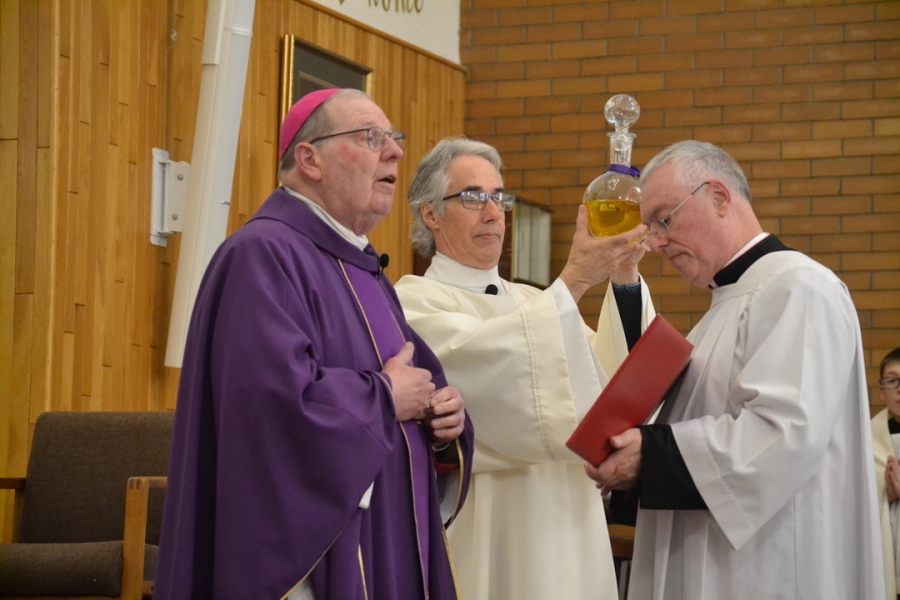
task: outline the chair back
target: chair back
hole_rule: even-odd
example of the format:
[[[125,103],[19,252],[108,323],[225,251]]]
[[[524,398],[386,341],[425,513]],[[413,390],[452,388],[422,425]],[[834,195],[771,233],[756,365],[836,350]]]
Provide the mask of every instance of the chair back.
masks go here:
[[[123,536],[126,483],[131,476],[166,476],[172,439],[173,412],[48,412],[40,415],[36,423],[23,493],[18,541],[28,543],[71,543],[121,540]],[[150,499],[147,543],[159,544],[163,495],[161,490]]]

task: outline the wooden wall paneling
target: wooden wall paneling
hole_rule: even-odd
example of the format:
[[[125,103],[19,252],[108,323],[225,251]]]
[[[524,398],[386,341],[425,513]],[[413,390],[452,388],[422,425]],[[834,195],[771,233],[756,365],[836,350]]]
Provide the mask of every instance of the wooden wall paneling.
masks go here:
[[[71,367],[74,355],[75,337],[74,331],[67,331],[62,333],[54,345],[54,353],[57,357],[53,364],[54,368],[50,374],[52,383],[51,388],[51,395],[41,411],[69,411],[74,410],[74,404],[72,400],[74,395],[74,373]]]
[[[0,140],[13,140],[18,138],[18,111],[11,107],[18,107],[19,97],[19,68],[20,34],[19,17],[20,9],[18,0],[8,0],[0,3],[0,54],[3,58],[2,65],[0,69],[0,107],[6,107],[0,113]]]
[[[38,337],[35,333],[42,324],[36,317],[35,300],[33,295],[17,295],[14,302],[12,385],[9,431],[11,448],[8,463],[2,466],[5,472],[17,476],[25,474],[29,437],[30,416],[32,412],[31,400],[46,389],[45,380],[41,379],[43,373],[35,366],[42,364],[37,358],[41,349],[46,350],[45,338]]]
[[[278,4],[273,0],[256,0],[256,12],[254,18],[254,36],[250,48],[256,47],[259,51],[255,53],[251,50],[251,56],[253,63],[255,97],[257,104],[254,121],[260,129],[259,142],[277,148],[280,121],[281,75],[282,63],[281,50],[283,36],[273,33],[281,30],[278,26],[279,13],[276,9]],[[275,184],[278,174],[272,174],[267,177]],[[274,111],[268,108],[274,105]],[[264,152],[256,156],[265,156]]]
[[[277,170],[279,157],[278,152],[281,118],[280,104],[282,95],[282,56],[283,34],[276,34],[277,11],[273,10],[276,3],[271,1],[262,3],[258,1],[257,6],[263,5],[272,16],[261,20],[261,26],[266,26],[254,40],[257,45],[259,59],[254,63],[259,74],[256,84],[257,109],[255,115],[259,129],[259,139],[254,154],[257,166],[256,185],[264,188],[279,185]],[[274,168],[269,166],[270,160],[275,162]],[[271,159],[266,158],[271,155]]]
[[[16,286],[18,169],[19,89],[19,53],[20,47],[19,2],[0,2],[0,91],[0,177],[0,188],[4,191],[0,198],[0,296],[0,398],[5,399],[0,404],[0,471],[5,472],[22,460],[12,426],[25,399],[22,395],[21,376],[28,372],[16,368],[24,365],[16,364],[15,344],[21,332],[16,328],[16,324],[30,325],[30,317],[18,310]],[[0,494],[0,511],[6,512],[7,502],[11,494]],[[6,530],[6,518],[0,521],[0,531]]]
[[[73,141],[77,130],[72,91],[72,87],[76,84],[72,74],[74,63],[69,56],[57,54],[54,72],[58,83],[55,98],[55,106],[50,109],[54,116],[56,125],[55,140],[50,147],[49,159],[52,163],[53,174],[46,183],[48,197],[56,198],[59,205],[53,209],[53,223],[49,224],[54,246],[68,234],[68,217],[66,209],[74,175],[74,169],[77,164],[74,160],[75,148]],[[61,15],[60,22],[67,22]]]
[[[188,125],[196,118],[196,111],[189,111],[188,106],[195,94],[199,94],[199,80],[196,86],[190,76],[189,62],[194,59],[199,63],[200,54],[194,50],[199,44],[190,26],[192,22],[186,10],[200,3],[173,2],[170,8],[163,44],[165,48],[164,57],[160,64],[165,70],[163,99],[165,106],[162,148],[168,151],[171,160],[190,162],[192,130]],[[158,269],[154,297],[150,343],[153,350],[150,356],[150,370],[155,378],[163,379],[167,370],[164,366],[165,342],[169,320],[169,308],[174,288],[174,272],[180,244],[180,236],[170,236],[165,247],[157,250]],[[147,174],[132,165],[132,194],[139,195],[142,188],[138,180]],[[148,405],[158,406],[160,390],[150,388]],[[139,235],[134,238],[134,244],[141,244]]]
[[[166,91],[166,101],[168,109],[166,113],[166,148],[172,160],[189,162],[191,158],[193,134],[193,125],[196,118],[196,107],[199,94],[199,77],[195,82],[192,77],[191,63],[200,61],[202,41],[193,38],[187,30],[187,24],[184,18],[176,18],[173,28],[179,38],[177,42],[167,39],[171,46],[166,50],[168,75]]]
[[[136,379],[138,387],[132,394],[137,409],[146,410],[156,404],[159,393],[151,383],[161,380],[162,360],[155,364],[154,339],[157,345],[162,345],[167,329],[171,296],[163,278],[167,249],[151,245],[146,240],[142,245],[146,252],[144,261],[140,267],[142,271],[141,276],[151,283],[145,289],[141,301],[145,311],[144,318],[138,320],[141,326],[134,342],[140,347],[140,370]],[[151,137],[143,147],[169,147],[168,115],[176,111],[166,102],[178,81],[171,78],[167,55],[175,51],[175,44],[170,35],[172,18],[163,6],[156,5],[157,17],[154,37],[155,43],[150,47],[148,59],[152,66],[150,79],[154,90],[150,114],[159,115],[154,121],[155,126],[151,131]],[[133,192],[140,199],[145,222],[150,210],[151,181],[149,168],[142,168],[137,171],[141,182]],[[137,238],[147,240],[147,225],[134,231]],[[192,90],[195,86],[190,79],[184,82],[184,91]],[[192,36],[188,35],[184,47],[191,49]],[[154,330],[163,323],[166,329],[157,334]]]
[[[33,273],[40,242],[37,227],[41,214],[37,206],[39,167],[38,163],[39,127],[39,91],[40,43],[50,43],[46,38],[41,40],[40,4],[33,3],[0,2],[0,74],[0,159],[0,186],[4,197],[0,204],[5,217],[0,238],[0,264],[3,270],[0,281],[0,328],[3,332],[3,352],[12,354],[3,360],[0,369],[0,392],[5,406],[0,413],[0,472],[23,474],[27,453],[32,355],[31,334],[34,323],[33,305],[36,288],[40,283]],[[0,539],[7,540],[11,515],[8,510],[0,525]],[[0,508],[6,509],[11,495],[4,494],[0,500]]]
[[[111,146],[119,148],[122,142],[120,128],[121,124],[118,118],[119,100],[119,95],[121,91],[123,74],[120,67],[120,63],[128,62],[122,48],[123,40],[123,17],[131,3],[124,3],[116,2],[112,7],[112,12],[109,22],[109,50],[110,55],[103,63],[108,70],[109,86],[107,99],[108,105],[108,113],[104,116],[108,121],[109,133],[107,143]],[[110,163],[114,169],[118,168],[118,161]]]
[[[90,81],[91,63],[91,54],[89,50],[91,46],[92,25],[91,16],[91,4],[87,2],[75,2],[73,18],[73,34],[72,57],[79,62],[79,73],[78,84],[75,89],[78,96],[77,109],[79,122],[90,123],[90,86],[83,83]]]
[[[31,138],[27,133],[31,127],[20,128],[19,185],[17,192],[17,218],[21,223],[24,217],[33,221],[29,229],[33,236],[27,245],[18,244],[16,262],[17,278],[30,280],[28,287],[18,287],[17,294],[29,297],[31,322],[21,329],[28,332],[29,339],[16,344],[15,352],[29,352],[27,397],[21,399],[28,404],[24,422],[19,422],[14,426],[24,435],[20,442],[26,443],[29,438],[31,417],[39,413],[46,397],[49,381],[48,364],[49,340],[47,336],[47,325],[50,320],[50,294],[52,283],[46,260],[52,250],[53,201],[55,186],[38,186],[39,178],[51,175],[46,167],[42,173],[38,168],[37,121],[49,116],[37,111],[42,90],[51,88],[38,86],[42,78],[51,77],[55,64],[40,65],[40,45],[53,43],[50,37],[39,33],[40,21],[38,14],[41,8],[40,3],[30,3],[29,7],[22,12],[20,35],[23,42],[20,66],[22,76],[20,80],[21,91],[19,100],[20,122],[34,123],[35,138]],[[21,260],[25,256],[18,256],[21,251],[27,252],[28,260]],[[25,14],[34,10],[34,20]]]
[[[129,219],[133,214],[135,191],[132,185],[135,167],[126,160],[127,148],[117,145],[110,144],[107,149],[108,163],[114,167],[108,194],[111,218],[107,248],[110,254],[107,266],[106,283],[106,295],[103,312],[105,336],[108,340],[103,351],[101,368],[115,367],[122,354],[122,350],[129,338],[123,334],[129,330],[126,314],[127,296],[128,289],[125,284],[128,280],[129,266],[126,260],[126,250],[129,246],[128,242],[138,231],[132,231]],[[122,122],[116,110],[114,118],[121,126]],[[106,395],[100,390],[101,396],[107,401]],[[113,110],[119,108],[117,103]]]
[[[38,116],[39,115],[36,125],[37,144],[39,148],[46,148],[50,146],[51,139],[54,135],[56,126],[56,113],[52,106],[55,101],[55,86],[48,77],[37,77],[38,94],[35,102]],[[54,69],[56,62],[56,52],[54,43],[50,40],[40,40],[37,48],[38,62],[41,69]],[[38,22],[37,29],[42,37],[51,28],[55,10],[52,2],[44,0],[38,3]]]
[[[98,410],[103,399],[95,385],[100,383],[99,371],[109,355],[109,346],[115,337],[107,335],[107,324],[111,314],[107,312],[107,302],[112,300],[111,280],[114,262],[112,257],[115,222],[115,201],[110,192],[116,173],[110,167],[109,157],[110,141],[110,116],[114,102],[111,95],[109,59],[109,5],[100,4],[100,9],[91,14],[95,22],[92,47],[93,63],[91,86],[92,114],[91,164],[90,173],[91,198],[88,203],[90,226],[88,261],[94,274],[88,293],[88,303],[85,309],[85,330],[79,344],[80,348],[76,359],[80,361],[81,383],[80,393],[82,406],[89,406],[91,410]]]
[[[258,69],[250,69],[251,59],[245,81],[241,125],[234,160],[235,168],[233,173],[232,190],[232,204],[229,210],[230,233],[243,225],[255,211],[256,205],[250,206],[253,202],[251,196],[256,188],[253,176],[255,157],[258,146],[258,127],[255,121],[256,116],[254,99],[257,95],[254,89],[255,78],[253,75]]]
[[[127,329],[128,299],[129,289],[125,279],[117,278],[113,285],[109,311],[112,321],[108,324],[111,336],[121,341],[115,351],[110,350],[110,355],[100,367],[100,386],[101,404],[104,410],[114,410],[118,408],[116,399],[124,398],[126,393],[125,384],[127,375],[122,367],[123,358],[128,344],[122,343],[127,338],[124,334]]]
[[[135,410],[134,407],[138,405],[137,399],[140,386],[141,354],[141,348],[134,344],[129,344],[125,350],[123,357],[124,361],[123,366],[126,375],[125,382],[125,392],[124,397],[120,399],[121,406],[121,410]]]
[[[38,415],[46,410],[59,410],[63,401],[62,380],[59,373],[63,335],[61,331],[74,331],[74,302],[68,302],[75,291],[76,254],[70,250],[78,234],[79,194],[75,191],[58,185],[55,196],[58,200],[58,206],[49,205],[48,212],[55,220],[53,243],[44,258],[47,271],[52,275],[46,283],[45,293],[36,295],[36,308],[45,311],[47,319],[34,329],[37,338],[46,340],[46,364],[41,365],[40,356],[36,354],[35,376],[46,380],[47,388],[35,396],[31,423],[35,421]],[[70,141],[73,156],[78,154],[79,123],[76,119],[72,125],[72,134]],[[79,167],[74,159],[70,166],[73,171]],[[71,180],[74,188],[77,175],[73,175]],[[71,314],[66,311],[68,306],[72,307]]]
[[[119,402],[126,403],[138,392],[134,377],[138,372],[138,363],[134,362],[133,348],[141,343],[143,330],[150,327],[150,313],[147,300],[152,283],[149,268],[153,260],[157,259],[157,249],[149,241],[150,198],[152,187],[152,147],[165,149],[165,119],[162,112],[167,103],[164,99],[168,91],[164,84],[166,77],[160,77],[158,70],[168,64],[168,58],[159,55],[171,42],[164,32],[167,28],[166,3],[144,2],[141,6],[140,20],[143,34],[131,50],[137,58],[139,76],[136,82],[137,89],[135,110],[139,125],[136,134],[138,139],[137,184],[130,194],[134,206],[133,221],[129,219],[127,233],[130,261],[126,300],[128,308],[126,318],[127,346],[123,348],[121,367],[125,375],[124,396]]]
[[[104,411],[109,411],[114,410],[112,402],[112,398],[122,396],[116,396],[117,391],[115,378],[116,370],[111,365],[105,364],[100,366],[99,371],[99,375],[96,379],[98,383],[97,387],[101,401],[99,410]]]
[[[152,404],[152,398],[156,395],[149,380],[156,380],[160,377],[161,363],[154,364],[153,339],[156,335],[153,329],[163,321],[167,324],[171,296],[160,298],[162,282],[164,248],[150,245],[146,235],[135,235],[139,246],[141,238],[145,240],[143,263],[138,265],[136,271],[147,283],[139,287],[135,285],[126,286],[134,295],[140,310],[133,313],[134,323],[129,324],[136,333],[135,337],[130,341],[128,348],[123,348],[123,355],[130,349],[137,349],[139,361],[136,366],[129,365],[124,374],[124,396],[122,400],[130,410],[149,410]],[[142,190],[138,195],[150,199],[149,186],[145,194]],[[149,200],[144,207],[143,215],[149,215]]]
[[[110,0],[93,0],[90,12],[90,21],[92,25],[91,46],[92,62],[96,65],[102,65],[109,66],[111,58],[110,48],[113,25],[110,14],[111,10]],[[110,98],[108,94],[101,99],[94,94],[94,98],[106,103]]]
[[[89,118],[80,118],[75,127],[77,132],[73,141],[77,149],[76,155],[77,185],[69,199],[72,204],[72,218],[69,223],[71,235],[67,237],[65,246],[60,246],[59,250],[69,263],[66,285],[61,291],[65,293],[53,296],[65,304],[62,309],[65,316],[61,325],[64,331],[73,332],[76,306],[85,306],[87,299],[87,292],[94,270],[89,264],[88,254],[90,231],[89,203],[93,201],[90,185],[90,175],[92,166],[91,153],[92,130]],[[91,102],[83,93],[80,102]]]
[[[58,191],[61,197],[77,188],[78,166],[77,147],[72,140],[77,139],[78,107],[78,96],[77,91],[80,81],[80,65],[73,49],[79,47],[76,37],[77,24],[73,23],[75,8],[75,2],[62,6],[58,19],[60,26],[60,67],[57,76],[59,88],[58,104],[54,108],[59,120],[59,135],[56,149],[59,159],[60,176]]]
[[[166,77],[160,73],[161,64],[165,64],[163,50],[171,47],[171,40],[168,34],[168,3],[147,1],[143,4],[145,11],[142,15],[142,21],[147,27],[147,35],[142,36],[141,53],[142,68],[141,73],[141,79],[146,78],[145,84],[158,89],[166,81]]]
[[[36,136],[37,106],[34,100],[37,96],[38,57],[37,45],[31,42],[38,36],[37,3],[23,3],[21,7],[20,22],[22,27],[21,44],[18,55],[19,59],[19,77],[18,119],[19,161],[17,165],[19,192],[24,198],[34,198],[36,190]],[[19,202],[17,207],[16,258],[16,293],[32,293],[34,289],[35,217],[33,202]]]
[[[163,263],[164,252],[161,247],[153,253],[153,260],[148,264],[151,268],[151,280],[155,283],[150,291],[150,295],[148,299],[150,318],[140,344],[150,348],[164,348],[169,319],[169,308],[171,301],[171,296],[165,283],[166,269]],[[161,372],[162,362],[158,363],[152,362],[154,357],[150,356],[149,371],[159,376]]]
[[[129,122],[123,119],[123,111],[127,111],[131,103],[131,84],[134,71],[137,67],[133,54],[130,50],[132,35],[132,30],[134,3],[116,3],[111,21],[112,28],[110,40],[111,56],[109,65],[110,71],[110,112],[108,116],[110,120],[110,134],[109,143],[119,148],[121,160],[127,160],[129,147]]]
[[[0,399],[0,453],[0,472],[6,472],[14,461],[16,451],[15,438],[10,426],[14,417],[21,413],[17,408],[24,402],[14,377],[25,370],[17,371],[15,361],[14,343],[17,339],[16,325],[18,316],[15,289],[15,269],[1,268],[0,273]],[[16,186],[17,140],[0,140],[0,189],[5,190],[0,196],[0,265],[14,264],[16,232]],[[11,494],[0,494],[0,511],[5,511],[6,503]],[[0,50],[2,50],[2,37],[5,31],[0,24]],[[0,20],[8,18],[8,13],[0,14]],[[10,127],[6,132],[15,132]],[[4,525],[0,522],[0,532]]]
[[[143,344],[138,347],[140,363],[134,378],[137,384],[135,392],[131,397],[126,397],[126,402],[131,402],[129,410],[150,410],[150,404],[151,371],[150,367],[152,350],[149,344]]]
[[[147,56],[150,49],[146,42],[141,41],[129,50],[136,56],[139,76],[135,81],[136,89],[132,111],[132,121],[135,125],[132,135],[137,141],[136,172],[134,179],[134,187],[129,190],[129,206],[124,232],[124,244],[127,249],[126,287],[123,300],[125,305],[123,329],[121,333],[128,342],[119,357],[121,370],[124,378],[123,388],[126,398],[131,392],[131,384],[128,379],[130,373],[127,367],[130,348],[140,336],[137,330],[141,325],[142,309],[139,301],[143,286],[147,285],[145,268],[148,260],[149,232],[149,198],[152,187],[152,147],[160,147],[158,142],[151,142],[154,121],[159,118],[151,99],[156,92],[146,84]],[[142,5],[141,23],[147,23],[146,6]],[[153,31],[149,29],[144,37],[150,37]]]
[[[91,351],[90,340],[92,317],[90,313],[93,306],[91,302],[93,277],[89,283],[84,288],[84,294],[81,301],[70,305],[73,310],[74,318],[74,326],[69,330],[63,331],[66,341],[66,353],[63,360],[55,364],[51,377],[55,377],[61,370],[64,374],[64,381],[68,381],[68,388],[63,392],[62,397],[67,410],[82,410],[81,406],[84,389],[85,374],[83,368],[85,364],[89,364],[93,356],[85,357],[85,351]],[[86,251],[82,253],[85,273],[93,273],[93,269],[88,267],[89,258]],[[82,208],[81,212],[85,221],[89,220],[87,211]],[[55,398],[49,399],[52,403]],[[86,238],[91,236],[87,233]]]
[[[13,306],[12,326],[10,327],[13,343],[12,358],[9,364],[9,372],[4,371],[0,372],[4,382],[3,391],[8,392],[5,412],[0,420],[3,431],[3,451],[0,455],[0,471],[13,476],[21,476],[25,474],[29,441],[29,416],[32,372],[31,363],[31,349],[33,314],[33,295],[17,295],[12,302]],[[0,510],[5,511],[5,517],[0,522],[0,539],[8,543],[11,530],[11,494],[0,494]]]
[[[121,333],[124,329],[118,321],[117,298],[117,258],[118,246],[117,242],[122,224],[123,206],[128,200],[122,197],[122,178],[126,172],[121,169],[119,147],[112,142],[116,127],[112,122],[118,122],[116,116],[114,94],[107,94],[110,101],[107,114],[104,120],[109,124],[105,142],[98,155],[107,166],[108,171],[105,183],[102,202],[104,206],[102,243],[99,249],[102,256],[102,268],[103,274],[95,299],[97,307],[94,315],[97,321],[96,332],[100,342],[94,344],[95,358],[89,366],[91,379],[91,395],[98,401],[97,405],[100,410],[109,405],[110,398],[104,395],[104,369],[113,364],[122,344]],[[115,89],[110,82],[110,90]],[[110,74],[116,70],[110,69]]]
[[[139,136],[141,117],[139,102],[140,94],[140,74],[144,66],[141,61],[139,40],[150,33],[142,20],[143,3],[128,2],[123,4],[129,7],[129,11],[120,14],[127,24],[115,62],[121,75],[119,79],[121,84],[117,94],[117,101],[123,111],[120,129],[123,135],[121,144],[125,151],[124,156],[128,163],[134,165],[139,163],[142,149],[139,145]],[[154,115],[148,115],[149,118],[158,118]]]
[[[67,354],[64,360],[59,363],[58,367],[64,372],[67,379],[70,383],[70,388],[65,397],[68,404],[66,409],[77,411],[90,410],[89,397],[89,383],[86,379],[83,366],[88,363],[94,358],[91,345],[93,320],[89,305],[75,305],[75,326],[71,332],[65,332]],[[89,353],[86,358],[85,353]]]
[[[278,76],[281,67],[280,54],[272,55],[268,36],[262,33],[273,23],[274,17],[266,18],[261,14],[274,4],[257,1],[250,52],[246,74],[241,124],[236,152],[228,230],[229,234],[244,224],[253,214],[277,184],[277,142],[277,123],[281,122],[278,107]],[[266,74],[270,70],[275,73],[273,90],[267,88],[274,81]],[[274,58],[278,61],[270,64]],[[269,129],[274,125],[274,132]]]
[[[134,198],[135,165],[127,160],[128,146],[120,144],[110,144],[108,151],[108,162],[113,165],[114,183],[109,191],[111,201],[114,207],[110,245],[111,255],[109,276],[113,301],[108,309],[111,315],[110,334],[117,337],[123,337],[122,332],[127,331],[127,323],[125,319],[123,284],[127,280],[128,268],[127,255],[128,241],[130,237],[130,218],[133,214],[135,203]],[[117,102],[114,106],[113,118],[117,123],[115,129],[126,136],[130,135],[128,121],[123,119],[123,106]],[[115,357],[111,349],[104,357],[104,365],[112,365]]]
[[[393,46],[381,57],[379,68],[388,77],[381,77],[386,84],[397,71],[404,73],[402,86],[388,85],[386,91],[389,116],[394,127],[405,132],[408,137],[400,167],[393,206],[389,218],[382,222],[379,232],[382,243],[387,247],[392,259],[387,274],[395,281],[403,274],[413,272],[413,253],[409,241],[411,219],[407,201],[407,193],[417,164],[420,157],[417,149],[423,139],[424,125],[416,111],[417,102],[421,93],[420,82],[428,78],[428,73],[418,73],[417,68],[425,65],[417,60],[419,54],[403,47]]]
[[[55,7],[55,20],[51,20],[51,28],[57,36],[57,42],[55,48],[56,53],[61,57],[71,58],[72,54],[72,31],[73,19],[72,15],[77,8],[76,3],[70,2],[63,6]]]
[[[166,282],[168,270],[163,263],[164,252],[161,248],[156,251],[152,266],[152,279],[154,285],[151,291],[150,304],[150,322],[142,346],[146,351],[144,355],[145,365],[143,374],[146,378],[142,385],[143,389],[142,398],[142,410],[156,410],[160,408],[160,397],[162,386],[166,335],[168,330],[169,316],[172,296]]]
[[[90,178],[92,149],[90,114],[90,68],[84,58],[90,42],[83,38],[83,43],[76,51],[76,59],[83,77],[78,84],[78,120],[75,124],[73,144],[76,148],[76,189],[68,197],[60,196],[60,200],[67,198],[70,217],[64,242],[56,244],[55,251],[58,269],[66,265],[61,288],[55,281],[50,298],[54,318],[50,324],[51,351],[54,356],[50,369],[51,385],[60,385],[59,389],[51,392],[48,402],[52,410],[77,410],[78,380],[74,369],[75,357],[80,345],[79,334],[83,331],[84,307],[89,305],[89,290],[92,285],[95,272],[89,254],[89,241],[91,230],[89,203],[93,201]]]

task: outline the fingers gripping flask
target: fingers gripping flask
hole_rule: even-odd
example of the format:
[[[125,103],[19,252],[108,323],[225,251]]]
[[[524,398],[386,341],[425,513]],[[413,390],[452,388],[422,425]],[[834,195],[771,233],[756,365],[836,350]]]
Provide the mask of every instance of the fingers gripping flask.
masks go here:
[[[595,237],[616,235],[632,229],[641,223],[639,206],[640,192],[638,185],[639,170],[631,166],[631,152],[635,135],[627,130],[638,120],[640,113],[640,105],[632,96],[625,94],[617,94],[607,101],[604,112],[607,122],[614,126],[615,131],[607,134],[610,140],[610,167],[589,185],[584,194],[583,203],[587,205],[590,231]]]

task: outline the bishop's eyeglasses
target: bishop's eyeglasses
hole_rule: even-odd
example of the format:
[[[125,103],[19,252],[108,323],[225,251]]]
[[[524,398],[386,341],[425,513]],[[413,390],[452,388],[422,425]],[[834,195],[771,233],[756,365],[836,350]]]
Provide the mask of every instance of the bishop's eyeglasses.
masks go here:
[[[492,193],[488,192],[471,190],[464,190],[464,191],[441,198],[445,201],[459,197],[464,208],[472,210],[483,210],[487,205],[488,201],[494,202],[499,209],[505,212],[512,211],[515,203],[515,195],[503,192]]]
[[[404,144],[406,137],[405,133],[397,130],[388,132],[379,127],[369,127],[336,133],[318,137],[307,143],[313,144],[329,138],[363,132],[366,132],[366,141],[368,146],[372,151],[377,152],[381,151],[384,147],[386,138],[390,137],[397,144],[402,147]]]

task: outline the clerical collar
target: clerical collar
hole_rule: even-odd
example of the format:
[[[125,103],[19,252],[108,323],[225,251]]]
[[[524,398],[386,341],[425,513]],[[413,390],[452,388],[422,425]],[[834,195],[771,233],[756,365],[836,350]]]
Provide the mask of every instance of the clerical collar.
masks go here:
[[[354,246],[363,251],[369,244],[367,237],[358,235],[350,229],[340,223],[322,207],[299,193],[283,185],[282,188],[288,193],[299,200],[311,209],[321,220],[327,224],[342,237]]]
[[[780,241],[776,236],[763,233],[752,241],[743,249],[722,269],[715,275],[709,287],[712,289],[737,282],[750,266],[766,254],[778,251],[791,250]]]
[[[888,425],[890,434],[896,434],[900,433],[900,422],[897,421],[895,416],[891,413],[889,413],[888,417]]]
[[[487,286],[492,285],[496,287],[497,293],[501,295],[507,293],[505,283],[500,277],[496,266],[491,269],[484,270],[465,265],[440,253],[436,253],[432,258],[431,263],[423,276],[476,294],[484,294]]]

